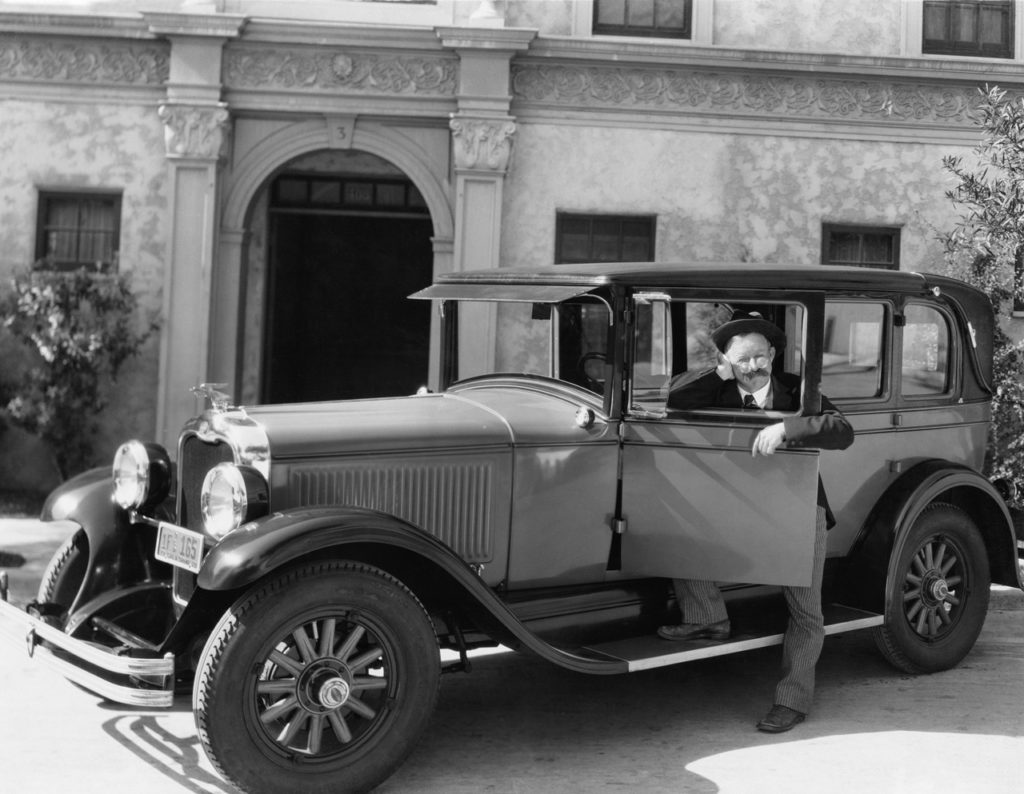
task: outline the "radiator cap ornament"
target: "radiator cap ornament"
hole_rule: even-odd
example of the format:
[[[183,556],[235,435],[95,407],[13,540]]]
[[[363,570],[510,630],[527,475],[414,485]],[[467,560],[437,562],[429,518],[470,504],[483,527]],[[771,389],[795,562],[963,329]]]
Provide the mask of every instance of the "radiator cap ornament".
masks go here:
[[[191,392],[198,397],[205,397],[208,401],[211,408],[217,411],[225,411],[229,409],[231,402],[231,395],[222,390],[227,389],[228,384],[224,383],[203,383],[190,389]]]

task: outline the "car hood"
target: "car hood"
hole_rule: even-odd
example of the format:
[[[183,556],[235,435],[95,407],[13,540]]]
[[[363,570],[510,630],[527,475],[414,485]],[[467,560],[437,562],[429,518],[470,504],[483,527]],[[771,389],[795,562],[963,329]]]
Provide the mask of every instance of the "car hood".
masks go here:
[[[507,421],[498,412],[475,401],[449,394],[429,394],[405,397],[247,407],[246,412],[267,434],[273,459],[313,457],[366,452],[386,452],[508,445],[512,444],[513,434]]]

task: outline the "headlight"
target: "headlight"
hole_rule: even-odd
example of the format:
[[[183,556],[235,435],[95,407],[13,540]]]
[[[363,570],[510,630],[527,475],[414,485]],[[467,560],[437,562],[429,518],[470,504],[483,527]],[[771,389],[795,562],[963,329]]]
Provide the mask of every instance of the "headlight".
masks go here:
[[[169,493],[171,477],[171,467],[169,457],[163,448],[155,444],[143,444],[135,439],[120,446],[115,454],[112,468],[114,499],[119,506],[127,510],[155,505],[163,501]]]
[[[266,514],[269,508],[269,497],[267,484],[261,474],[251,467],[222,462],[209,471],[204,480],[200,497],[201,512],[206,532],[217,541],[242,524]]]

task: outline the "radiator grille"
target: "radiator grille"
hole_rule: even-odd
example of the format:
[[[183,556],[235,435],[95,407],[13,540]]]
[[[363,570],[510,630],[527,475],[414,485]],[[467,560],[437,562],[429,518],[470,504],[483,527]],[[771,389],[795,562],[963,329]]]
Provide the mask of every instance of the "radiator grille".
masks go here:
[[[233,451],[227,443],[221,441],[210,443],[201,440],[193,435],[183,442],[179,470],[181,487],[178,514],[178,520],[181,525],[196,531],[202,531],[202,520],[199,506],[202,485],[208,471],[221,462],[230,462],[234,460]]]
[[[438,538],[469,562],[488,562],[493,558],[492,537],[492,467],[489,463],[438,465],[399,464],[369,468],[353,464],[324,465],[296,467],[290,474],[290,493],[296,504],[311,505],[345,504],[375,509],[403,518]]]

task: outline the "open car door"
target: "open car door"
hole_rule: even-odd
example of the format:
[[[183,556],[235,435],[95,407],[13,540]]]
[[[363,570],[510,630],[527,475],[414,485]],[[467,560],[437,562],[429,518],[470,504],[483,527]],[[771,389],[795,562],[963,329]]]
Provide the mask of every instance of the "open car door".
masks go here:
[[[622,514],[626,524],[621,547],[621,574],[780,585],[806,585],[810,583],[815,530],[819,451],[781,447],[773,455],[752,457],[751,448],[758,431],[788,414],[709,407],[678,412],[665,409],[667,393],[682,378],[694,378],[714,365],[717,354],[709,335],[735,307],[756,308],[787,332],[787,348],[777,352],[772,371],[784,370],[803,376],[800,412],[815,413],[819,410],[821,294],[792,295],[783,303],[767,304],[755,293],[682,294],[682,292],[635,295],[635,335],[629,405],[623,421],[621,457]],[[659,371],[673,380],[658,384]]]

